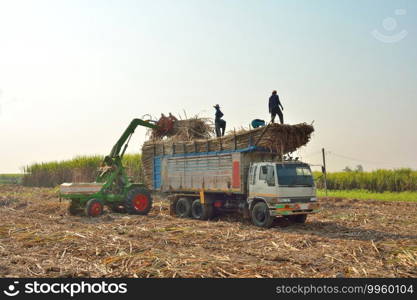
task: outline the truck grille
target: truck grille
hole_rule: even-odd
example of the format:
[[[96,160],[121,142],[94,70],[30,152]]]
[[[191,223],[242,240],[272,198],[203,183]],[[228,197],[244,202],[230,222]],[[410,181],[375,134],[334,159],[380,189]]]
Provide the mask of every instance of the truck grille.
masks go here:
[[[311,197],[302,197],[298,198],[290,198],[291,202],[289,203],[310,203],[311,201],[310,202]]]

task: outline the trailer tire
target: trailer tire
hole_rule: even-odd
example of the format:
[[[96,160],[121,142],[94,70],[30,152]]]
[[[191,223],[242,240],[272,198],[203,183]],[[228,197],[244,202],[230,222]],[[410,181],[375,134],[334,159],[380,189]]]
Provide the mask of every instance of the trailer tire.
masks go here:
[[[126,197],[124,206],[128,214],[144,215],[148,214],[152,207],[152,198],[149,191],[145,188],[141,187],[131,189],[128,193]]]
[[[272,226],[273,220],[274,218],[270,215],[269,208],[265,202],[261,201],[254,205],[251,211],[251,215],[252,221],[254,225],[260,227],[269,228]]]
[[[296,223],[305,223],[307,219],[307,214],[298,214],[300,215],[295,215],[289,216],[289,220]]]
[[[175,212],[178,217],[183,218],[187,218],[191,216],[191,204],[189,200],[185,198],[181,198],[177,200],[175,206]]]
[[[103,210],[104,206],[103,205],[99,200],[95,199],[90,199],[86,204],[85,208],[85,212],[87,216],[92,217],[97,217],[103,214]]]
[[[192,216],[194,219],[203,220],[208,220],[212,218],[213,216],[213,205],[201,204],[199,199],[195,199],[192,204],[191,208],[191,212]]]

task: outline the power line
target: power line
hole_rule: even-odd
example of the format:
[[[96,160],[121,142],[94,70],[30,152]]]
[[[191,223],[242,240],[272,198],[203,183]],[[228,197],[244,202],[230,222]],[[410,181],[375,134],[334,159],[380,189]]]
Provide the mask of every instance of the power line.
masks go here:
[[[316,167],[323,167],[323,164],[320,164],[316,163],[318,164],[314,163],[308,163],[309,166]]]
[[[340,154],[330,151],[326,151],[327,154],[331,155],[348,160],[353,161],[365,163],[376,165],[384,164],[385,165],[398,165],[398,164],[390,162],[383,162],[369,161],[348,156]]]
[[[325,151],[326,154],[329,155],[343,159],[347,160],[352,161],[369,164],[374,165],[383,165],[388,166],[386,165],[394,166],[398,166],[401,164],[397,163],[390,162],[384,161],[385,162],[379,161],[374,161],[366,160],[342,154],[336,153],[332,151]],[[299,155],[302,159],[320,154],[321,154],[321,150],[319,150],[307,154],[305,155]],[[322,166],[322,164],[313,164],[309,163],[309,165],[314,166]]]
[[[313,156],[321,153],[321,150],[316,151],[311,153],[305,154],[307,155],[301,155],[304,157]]]

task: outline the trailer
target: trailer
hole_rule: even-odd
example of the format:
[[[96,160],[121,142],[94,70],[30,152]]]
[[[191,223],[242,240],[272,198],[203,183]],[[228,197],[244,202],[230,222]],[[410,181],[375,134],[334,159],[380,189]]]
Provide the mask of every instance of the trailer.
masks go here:
[[[183,153],[154,156],[152,177],[153,191],[167,194],[170,202],[170,213],[179,217],[190,217],[203,220],[211,219],[215,214],[233,213],[237,212],[252,219],[253,224],[260,227],[270,227],[275,217],[283,216],[295,222],[304,223],[308,214],[317,213],[319,209],[314,182],[311,170],[309,165],[298,160],[283,161],[282,156],[257,146],[251,146],[242,149],[219,151]]]

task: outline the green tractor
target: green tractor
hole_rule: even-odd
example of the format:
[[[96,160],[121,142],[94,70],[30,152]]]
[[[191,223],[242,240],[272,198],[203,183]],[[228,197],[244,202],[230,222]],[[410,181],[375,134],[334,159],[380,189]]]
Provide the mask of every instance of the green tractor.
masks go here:
[[[130,214],[145,215],[149,212],[152,207],[152,199],[151,194],[144,184],[138,183],[133,183],[127,175],[124,167],[122,163],[122,159],[132,135],[138,126],[142,126],[150,128],[157,128],[153,121],[146,121],[134,118],[112,149],[109,155],[105,157],[99,168],[97,177],[95,183],[63,183],[60,187],[60,197],[71,200],[68,212],[74,216],[84,212],[87,216],[96,217],[102,214],[105,205],[115,212],[126,212]]]

